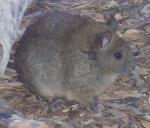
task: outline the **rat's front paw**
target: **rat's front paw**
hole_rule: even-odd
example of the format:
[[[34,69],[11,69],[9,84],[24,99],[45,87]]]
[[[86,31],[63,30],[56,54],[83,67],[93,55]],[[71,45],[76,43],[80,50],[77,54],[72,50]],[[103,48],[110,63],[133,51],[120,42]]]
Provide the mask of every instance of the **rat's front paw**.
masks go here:
[[[66,103],[66,100],[63,98],[56,98],[52,100],[49,104],[48,108],[48,112],[56,112],[61,111],[64,107]]]

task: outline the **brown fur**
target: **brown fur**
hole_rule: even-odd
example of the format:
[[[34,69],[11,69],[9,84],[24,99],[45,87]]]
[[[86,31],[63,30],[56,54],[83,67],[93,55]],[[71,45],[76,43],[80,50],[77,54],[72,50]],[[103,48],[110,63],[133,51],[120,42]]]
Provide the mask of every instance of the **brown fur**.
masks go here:
[[[21,43],[16,54],[17,69],[21,78],[31,90],[37,94],[45,97],[49,99],[56,96],[64,96],[72,100],[78,100],[81,104],[88,105],[91,101],[93,97],[99,95],[106,90],[119,74],[130,70],[132,63],[132,58],[131,51],[128,45],[124,40],[120,38],[114,33],[103,23],[99,23],[85,16],[70,14],[65,12],[53,11],[40,18],[37,22],[29,27],[20,42]],[[105,33],[109,33],[111,36],[109,42],[106,46],[102,47],[103,39]],[[120,52],[122,55],[122,60],[116,60],[114,56],[115,52]],[[85,54],[91,52],[93,59],[89,59],[89,54]]]

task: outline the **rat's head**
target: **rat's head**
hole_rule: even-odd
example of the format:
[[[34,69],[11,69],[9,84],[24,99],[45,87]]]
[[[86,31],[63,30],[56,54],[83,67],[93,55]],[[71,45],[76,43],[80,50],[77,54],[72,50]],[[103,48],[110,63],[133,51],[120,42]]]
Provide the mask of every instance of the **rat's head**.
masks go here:
[[[126,73],[130,73],[131,70],[132,72],[133,66],[133,58],[131,50],[128,43],[126,41],[119,37],[113,32],[107,29],[103,28],[102,27],[99,31],[98,28],[98,27],[95,29],[89,29],[87,30],[86,39],[83,40],[87,42],[88,42],[88,49],[86,53],[88,54],[89,59],[91,63],[91,69],[96,76],[96,79],[101,83],[112,83],[118,75]]]
[[[93,62],[95,69],[96,75],[98,79],[98,80],[106,82],[106,83],[110,81],[110,83],[113,82],[118,75],[126,73],[130,73],[131,70],[132,72],[133,64],[133,58],[131,50],[128,44],[123,39],[119,38],[116,34],[109,31],[106,31],[102,33],[97,33],[95,34],[95,38],[93,44],[94,44],[91,48],[90,52],[89,57],[94,63]]]

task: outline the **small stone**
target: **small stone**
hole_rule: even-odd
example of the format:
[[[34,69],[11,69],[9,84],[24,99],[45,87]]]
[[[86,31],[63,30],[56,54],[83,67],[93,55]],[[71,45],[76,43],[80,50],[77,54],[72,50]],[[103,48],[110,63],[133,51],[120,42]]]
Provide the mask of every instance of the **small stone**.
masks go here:
[[[149,128],[150,124],[150,123],[146,121],[142,121],[142,126],[145,128]]]
[[[123,18],[123,16],[119,13],[115,14],[116,21],[117,20],[122,20]]]
[[[108,2],[106,7],[109,8],[117,7],[119,5],[116,1],[112,0]]]
[[[0,74],[0,79],[6,79],[4,80],[8,79],[11,79],[11,77],[7,75],[3,74]]]
[[[37,121],[35,120],[22,120],[18,121],[15,121],[10,124],[9,128],[48,128],[48,124],[47,126],[44,122]]]
[[[150,34],[150,26],[148,26],[144,28],[146,32]]]
[[[124,36],[130,40],[135,41],[142,41],[142,42],[146,40],[145,36],[146,36],[144,32],[145,31],[133,29],[130,29],[126,31],[124,35]]]
[[[129,76],[123,76],[122,78],[123,82],[126,82],[131,80],[131,77]]]
[[[150,106],[150,95],[148,98],[148,103]]]
[[[5,73],[7,75],[13,77],[18,75],[16,71],[12,69],[8,68],[6,68]]]
[[[15,87],[22,87],[24,84],[21,82],[16,82],[18,81],[14,82],[6,82],[8,81],[4,82],[4,84],[12,87],[14,86]]]
[[[147,70],[138,66],[135,67],[136,71],[140,74],[138,75],[148,75],[149,74]]]
[[[84,125],[88,125],[93,123],[94,121],[94,119],[90,119],[86,121],[85,120]]]
[[[140,12],[142,14],[150,14],[150,4],[148,4],[144,6]]]
[[[115,91],[112,93],[116,96],[123,97],[121,98],[130,97],[140,97],[142,95],[137,91],[127,91],[129,92],[125,91]]]
[[[126,6],[130,3],[128,1],[124,1],[122,4],[122,5]]]

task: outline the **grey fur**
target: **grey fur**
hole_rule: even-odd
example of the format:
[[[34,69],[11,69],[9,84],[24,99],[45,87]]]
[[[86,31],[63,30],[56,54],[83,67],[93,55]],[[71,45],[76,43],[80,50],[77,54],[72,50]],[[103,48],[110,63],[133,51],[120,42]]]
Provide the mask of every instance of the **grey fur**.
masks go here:
[[[87,105],[91,102],[92,98],[99,95],[106,90],[109,86],[115,79],[119,75],[124,72],[129,71],[133,64],[131,51],[128,45],[124,40],[120,38],[113,32],[103,23],[97,22],[88,17],[79,15],[66,13],[67,12],[52,11],[39,19],[36,23],[30,26],[27,30],[20,42],[21,43],[17,51],[16,56],[17,69],[21,78],[31,90],[37,94],[50,99],[56,96],[62,96],[66,97],[71,100],[76,100],[82,104]],[[110,34],[109,41],[107,45],[102,47],[103,40],[106,33]],[[115,52],[119,52],[123,55],[121,60],[117,60],[114,56]],[[99,40],[95,39],[100,36]],[[89,58],[93,55],[93,59]]]

